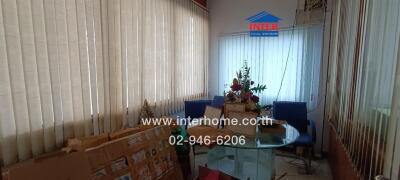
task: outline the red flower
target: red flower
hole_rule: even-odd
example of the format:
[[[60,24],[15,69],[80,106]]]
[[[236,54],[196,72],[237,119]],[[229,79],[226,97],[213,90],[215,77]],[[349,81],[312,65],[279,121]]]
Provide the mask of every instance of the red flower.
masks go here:
[[[252,95],[250,99],[254,102],[257,103],[259,102],[259,97],[255,95]]]
[[[240,84],[233,84],[231,87],[232,91],[238,91],[242,89],[242,85]]]
[[[247,92],[246,94],[245,92],[245,97],[248,98],[249,98],[254,94],[251,92]]]

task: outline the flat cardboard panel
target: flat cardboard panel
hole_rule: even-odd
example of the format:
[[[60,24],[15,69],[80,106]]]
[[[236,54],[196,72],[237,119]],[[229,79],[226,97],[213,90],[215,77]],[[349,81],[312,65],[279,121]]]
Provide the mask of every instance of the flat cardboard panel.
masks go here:
[[[209,106],[206,106],[205,113],[204,112],[204,117],[209,119],[211,122],[204,121],[207,123],[203,124],[214,128],[218,128],[219,124],[220,124],[219,122],[221,115],[222,111],[221,109]],[[213,124],[213,119],[218,119],[218,124]]]
[[[9,180],[26,180],[30,179],[51,180],[77,180],[90,179],[90,167],[84,152],[76,152],[68,154],[59,154],[41,158],[16,166],[13,168],[8,169]]]
[[[121,130],[111,133],[110,132],[109,138],[110,136],[110,140],[113,140],[127,136],[138,133],[144,130],[143,128],[136,127],[134,128],[129,128]]]
[[[104,133],[96,136],[85,137],[68,139],[67,143],[67,147],[71,148],[71,150],[73,150],[82,151],[88,148],[94,147],[102,144],[109,141],[109,135],[108,133]]]
[[[116,173],[122,171],[122,170],[126,170],[130,169],[128,168],[129,166],[127,158],[124,156],[121,157],[112,161],[110,167],[111,165],[111,169],[112,173]]]
[[[114,160],[121,157],[122,156],[124,156],[126,151],[128,150],[128,146],[127,139],[125,138],[122,138],[118,139],[108,142],[104,144],[104,149],[106,153],[109,160]]]
[[[109,161],[109,160],[106,155],[104,145],[100,145],[102,146],[93,147],[95,148],[90,148],[85,150],[89,163],[92,169],[96,169],[100,166],[102,166],[108,163]]]
[[[127,139],[126,143],[127,141],[127,147],[130,149],[135,149],[135,147],[138,147],[144,145],[146,141],[146,139],[144,135],[144,133],[139,133],[141,134],[137,134],[131,135],[125,138]]]
[[[244,119],[246,119],[257,118],[258,114],[257,113],[249,112],[230,112],[230,117],[228,117],[232,119],[235,118],[239,121],[238,125],[227,124],[226,127],[227,129],[231,130],[235,133],[236,133],[247,136],[255,136],[256,132],[257,123],[254,125],[246,124],[248,125],[243,125],[244,123],[243,124]],[[249,123],[248,121],[247,123]]]
[[[144,163],[143,165],[139,165],[139,166],[132,167],[134,172],[134,175],[135,173],[137,177],[140,177],[140,179],[145,180],[151,180],[152,178],[152,172],[150,164]]]

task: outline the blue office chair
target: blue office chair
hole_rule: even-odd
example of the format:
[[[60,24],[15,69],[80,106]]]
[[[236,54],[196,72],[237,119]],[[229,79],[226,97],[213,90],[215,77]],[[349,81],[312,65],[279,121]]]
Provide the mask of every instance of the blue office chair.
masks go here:
[[[213,100],[212,101],[211,106],[218,108],[223,108],[224,104],[225,97],[223,96],[214,96]]]
[[[210,106],[218,108],[222,108],[224,104],[224,96],[214,96],[213,100],[196,100],[186,101],[184,102],[185,108],[185,118],[187,118],[189,117],[193,119],[194,118],[200,118],[204,116],[204,114],[206,106]]]
[[[305,166],[307,175],[311,173],[311,160],[313,151],[313,147],[316,141],[316,132],[315,125],[313,121],[307,119],[307,107],[305,102],[298,102],[278,101],[274,101],[273,104],[273,118],[280,120],[286,120],[288,124],[292,126],[298,130],[300,134],[299,138],[292,144],[295,146],[305,147],[309,151],[308,158],[308,163],[303,158]],[[308,129],[309,125],[311,129],[311,136],[308,132]]]
[[[189,117],[193,119],[194,118],[199,118],[203,117],[205,110],[206,106],[208,106],[212,104],[212,100],[193,100],[189,101],[185,101],[184,103],[185,109],[185,118],[187,118]]]

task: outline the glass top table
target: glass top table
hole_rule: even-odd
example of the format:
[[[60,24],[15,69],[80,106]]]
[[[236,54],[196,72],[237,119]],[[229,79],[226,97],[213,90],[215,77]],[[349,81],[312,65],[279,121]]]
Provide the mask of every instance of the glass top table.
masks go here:
[[[207,162],[208,168],[218,170],[239,179],[274,179],[275,175],[275,154],[274,149],[280,147],[286,146],[294,142],[299,136],[298,130],[288,124],[284,124],[285,132],[279,133],[267,133],[261,132],[258,127],[255,137],[245,137],[246,142],[242,145],[238,144],[231,144],[217,145],[208,152]]]
[[[221,146],[225,146],[235,148],[259,149],[263,149],[276,148],[286,146],[292,143],[299,137],[299,133],[297,129],[292,126],[288,124],[284,124],[283,127],[285,127],[285,133],[280,134],[274,133],[268,133],[260,132],[259,128],[257,128],[256,136],[254,137],[245,137],[245,142],[243,145],[237,144],[225,144]]]

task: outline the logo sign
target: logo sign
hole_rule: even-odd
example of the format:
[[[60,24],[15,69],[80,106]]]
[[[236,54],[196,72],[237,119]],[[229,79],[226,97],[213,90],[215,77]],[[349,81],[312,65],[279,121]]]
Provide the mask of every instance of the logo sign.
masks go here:
[[[278,33],[279,26],[278,24],[281,19],[265,11],[263,11],[259,13],[246,19],[249,23],[249,33],[251,37],[264,37],[262,36],[271,37],[277,37],[279,32]]]

